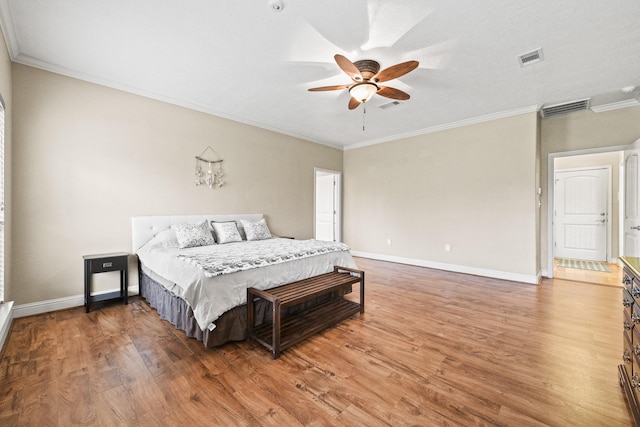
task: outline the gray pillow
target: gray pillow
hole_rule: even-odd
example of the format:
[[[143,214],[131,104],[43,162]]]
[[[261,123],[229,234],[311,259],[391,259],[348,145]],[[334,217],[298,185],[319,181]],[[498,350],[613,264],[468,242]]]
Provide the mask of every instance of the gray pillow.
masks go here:
[[[179,248],[185,248],[211,245],[216,244],[205,220],[203,221],[197,224],[176,224],[171,227],[175,232],[176,238],[178,242]]]
[[[260,220],[255,222],[245,221],[247,220],[240,220],[243,227],[248,241],[269,239],[273,237],[272,236],[264,218]]]
[[[226,243],[243,241],[237,227],[235,221],[223,222],[219,222],[211,221],[211,225],[213,229],[216,236],[216,240],[218,244],[222,244]]]

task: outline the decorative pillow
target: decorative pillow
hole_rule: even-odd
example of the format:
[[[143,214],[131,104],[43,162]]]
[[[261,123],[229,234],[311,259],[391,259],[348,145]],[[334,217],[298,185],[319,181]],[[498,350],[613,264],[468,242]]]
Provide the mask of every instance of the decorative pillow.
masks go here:
[[[211,221],[211,225],[215,233],[217,242],[219,244],[243,241],[237,227],[235,221],[223,222],[217,222]]]
[[[166,229],[157,234],[153,239],[156,244],[160,245],[163,249],[174,248],[179,248],[179,243],[178,243],[175,230],[171,229]]]
[[[243,227],[248,241],[269,239],[273,237],[272,236],[264,218],[260,220],[255,222],[245,221],[247,220],[240,220]]]
[[[203,221],[197,224],[176,224],[171,227],[174,231],[178,242],[179,248],[185,248],[211,245],[216,244],[210,232],[206,221]]]

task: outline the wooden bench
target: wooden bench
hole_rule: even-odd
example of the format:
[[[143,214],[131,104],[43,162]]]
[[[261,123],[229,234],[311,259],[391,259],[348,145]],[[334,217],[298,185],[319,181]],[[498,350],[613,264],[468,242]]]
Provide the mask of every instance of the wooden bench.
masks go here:
[[[334,271],[266,290],[261,290],[254,288],[247,288],[247,315],[248,335],[271,351],[273,360],[278,358],[281,351],[359,312],[364,314],[364,271],[335,266]],[[272,322],[254,326],[255,317],[254,306],[256,298],[261,298],[272,303]],[[327,299],[295,313],[281,318],[282,310],[327,295]],[[344,290],[350,290],[355,283],[360,283],[360,303],[343,299]]]

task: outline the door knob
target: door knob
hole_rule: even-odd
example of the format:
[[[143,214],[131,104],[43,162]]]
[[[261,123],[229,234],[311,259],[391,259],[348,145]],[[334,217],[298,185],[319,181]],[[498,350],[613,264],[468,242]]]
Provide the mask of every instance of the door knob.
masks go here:
[[[633,226],[629,228],[634,229],[640,231],[640,225],[636,226],[635,227]]]

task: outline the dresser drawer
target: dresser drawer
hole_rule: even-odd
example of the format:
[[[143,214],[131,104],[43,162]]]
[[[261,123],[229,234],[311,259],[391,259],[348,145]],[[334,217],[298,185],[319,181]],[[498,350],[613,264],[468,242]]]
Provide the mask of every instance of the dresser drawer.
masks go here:
[[[637,402],[640,397],[640,356],[636,355],[634,351],[632,358],[632,367],[633,375],[629,376],[631,384],[631,388],[636,399]],[[627,375],[629,372],[627,369]]]
[[[623,289],[622,292],[622,304],[624,308],[625,315],[630,318],[633,312],[634,306],[638,306],[638,304],[635,304],[634,299],[631,295],[629,290],[628,292],[627,289]]]
[[[636,303],[634,303],[632,307],[631,314],[631,320],[634,326],[634,329],[640,329],[640,305]],[[636,339],[634,336],[634,344],[636,341]],[[640,335],[639,337],[637,339],[640,339]]]
[[[633,280],[632,278],[632,283],[631,294],[637,304],[640,304],[640,280],[636,277],[634,276]]]
[[[85,259],[85,262],[88,263],[87,267],[89,273],[99,273],[104,272],[124,270],[126,266],[129,258],[125,255],[120,255],[118,256],[113,256],[101,257],[93,259]]]
[[[622,358],[623,362],[623,365],[628,376],[631,379],[633,375],[633,359],[634,361],[633,348],[631,338],[631,334],[625,330],[624,334],[624,342]],[[640,372],[636,373],[640,374]]]
[[[623,277],[622,282],[625,288],[631,293],[632,287],[633,274],[631,272],[628,268],[624,268],[623,273]]]
[[[633,350],[632,352],[636,359],[640,360],[640,329],[636,328],[633,328],[632,339]],[[640,374],[639,369],[636,369],[636,373]],[[637,364],[633,366],[640,368]]]
[[[625,310],[623,318],[623,323],[624,335],[628,337],[628,341],[632,344],[633,333],[634,327],[632,319],[631,321],[631,316]]]

